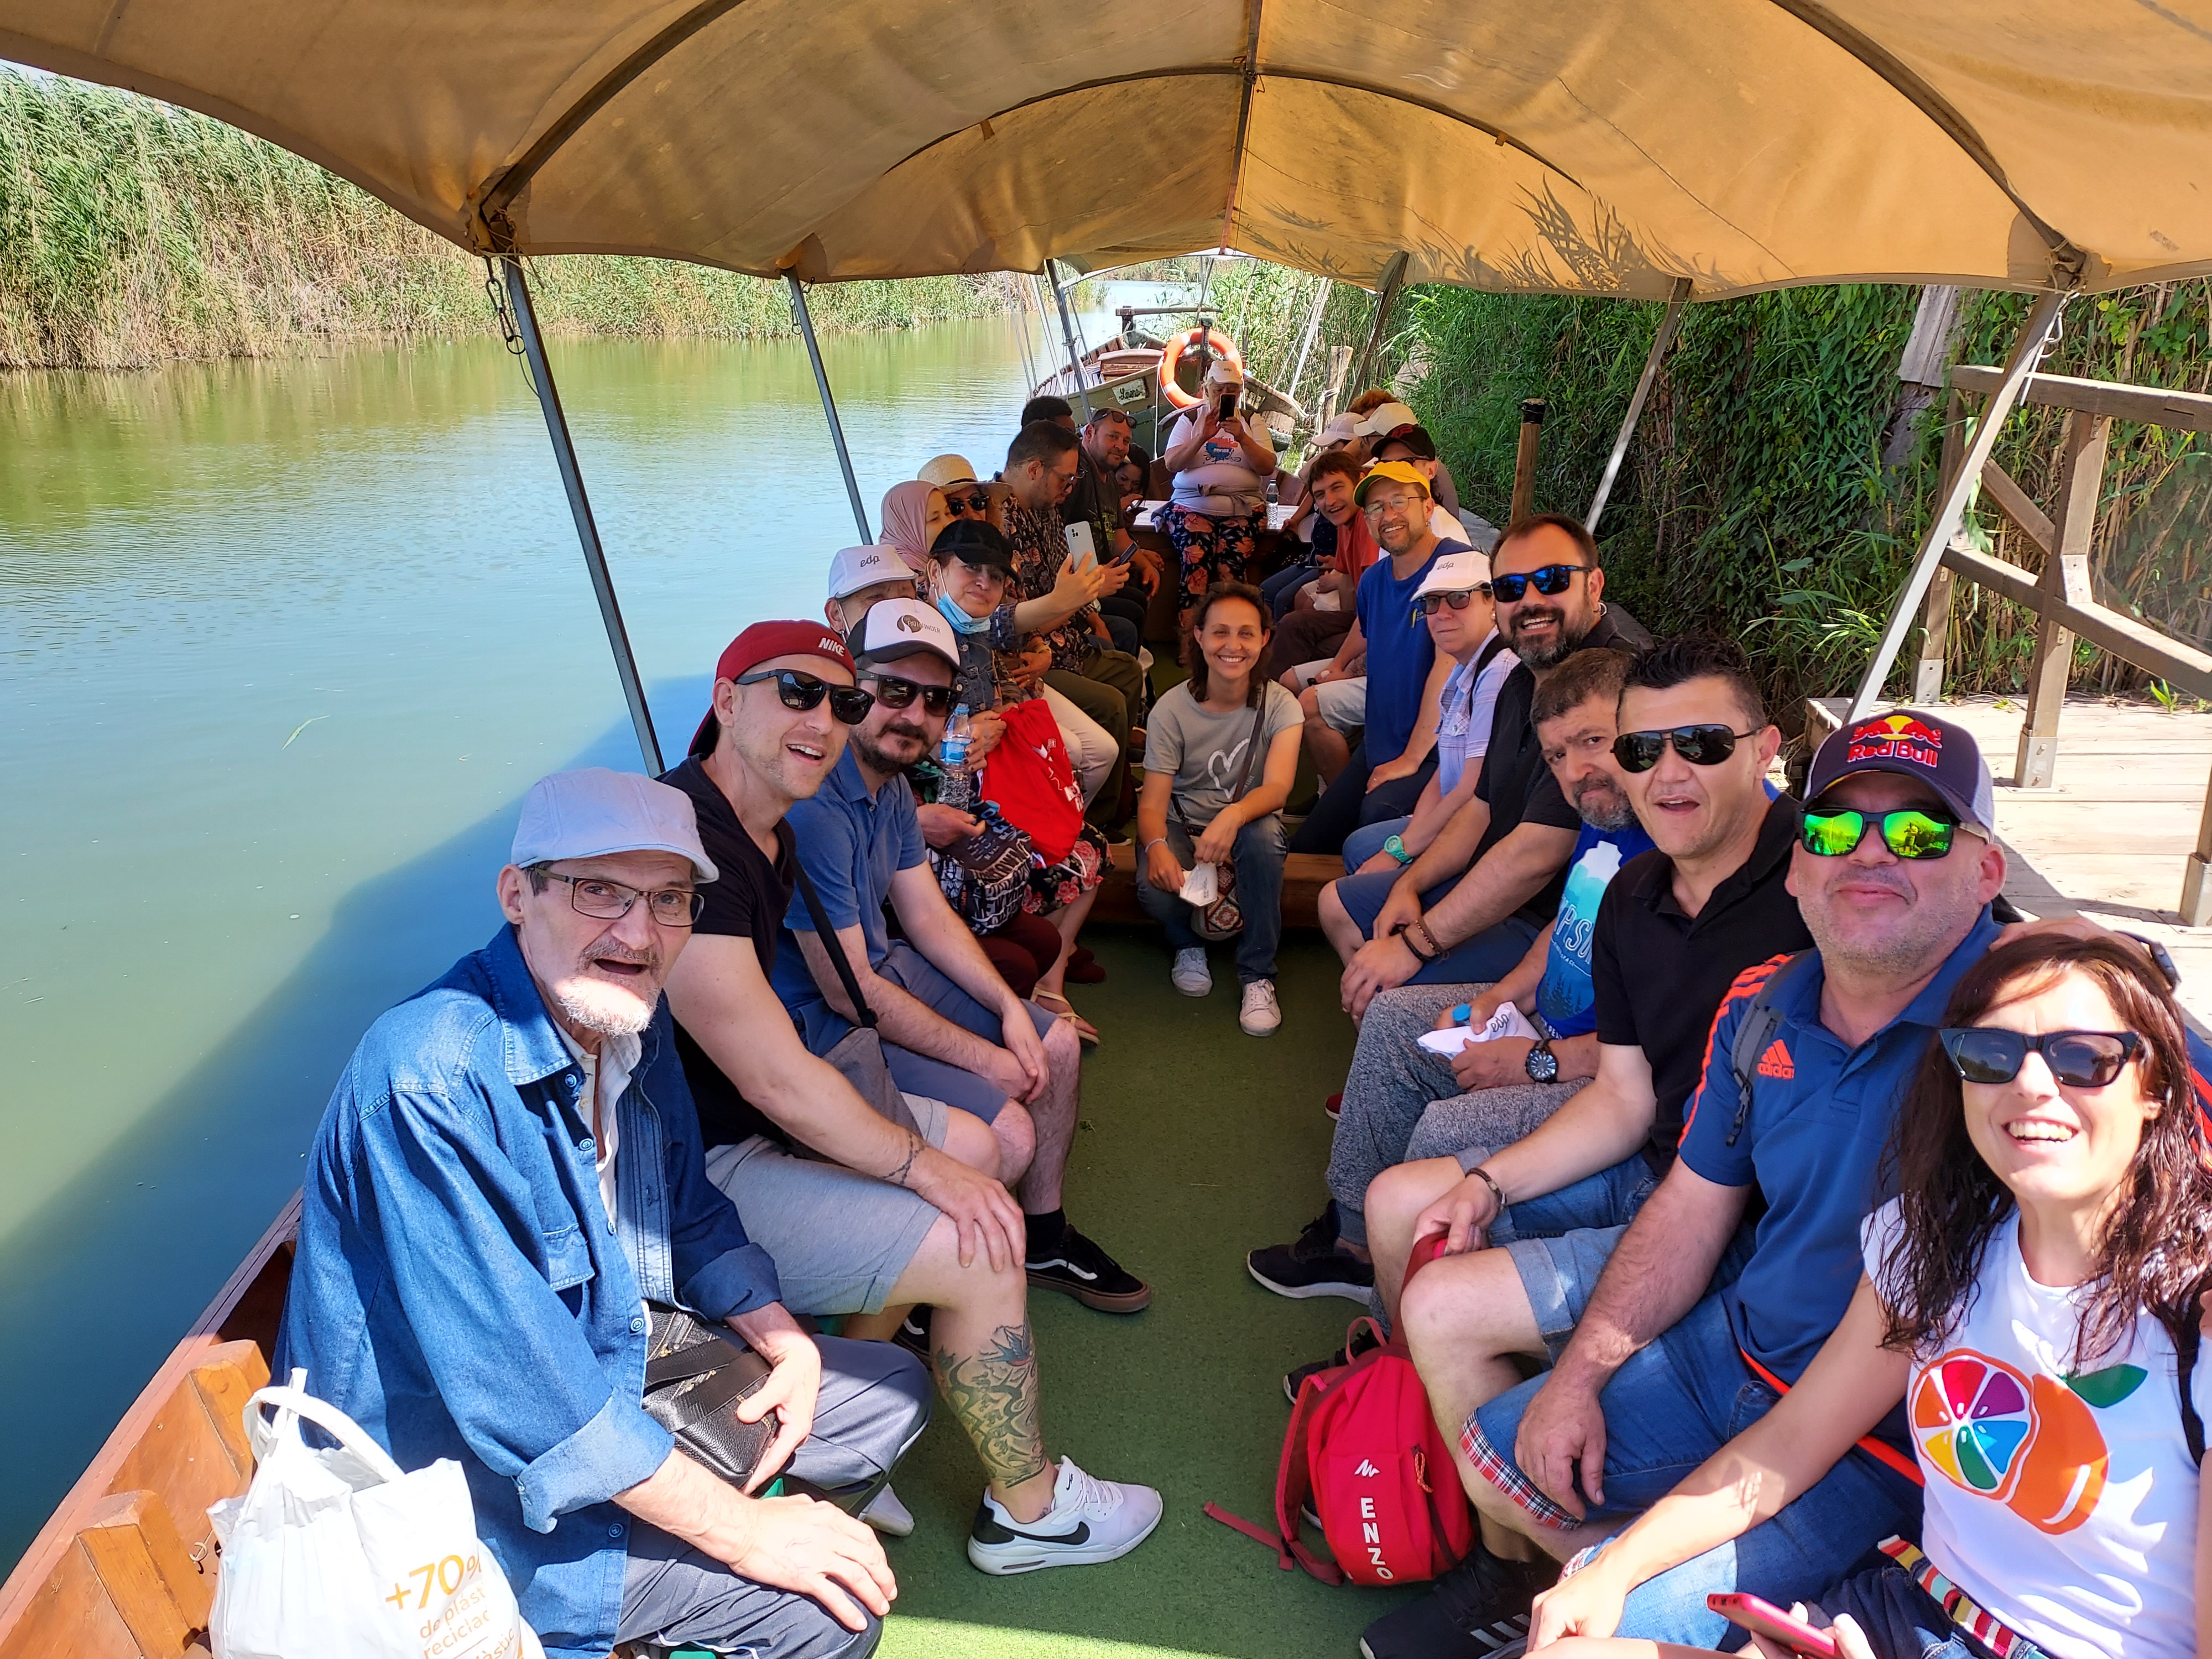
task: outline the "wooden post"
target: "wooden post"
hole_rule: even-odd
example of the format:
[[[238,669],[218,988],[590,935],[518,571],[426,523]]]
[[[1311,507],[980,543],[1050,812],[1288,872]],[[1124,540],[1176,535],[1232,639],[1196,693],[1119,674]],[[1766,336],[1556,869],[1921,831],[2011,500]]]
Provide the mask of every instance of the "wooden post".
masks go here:
[[[2058,605],[2092,603],[2088,561],[2109,436],[2110,418],[2075,411],[2069,415],[2063,440],[2053,542],[2039,578],[2040,614],[2029,679],[2027,706],[2017,752],[2014,778],[2016,787],[2049,788],[2054,781],[2060,720],[2073,654],[2074,635],[2057,621]]]
[[[2209,792],[2196,845],[2186,862],[2183,890],[2179,909],[2182,924],[2193,927],[2212,925],[2212,792]]]
[[[1954,574],[1948,568],[1940,566],[1932,578],[1923,611],[1923,636],[1914,681],[1913,701],[1917,707],[1929,708],[1940,700],[1947,658],[1948,619],[1955,586]],[[1954,387],[1948,398],[1942,441],[1939,494],[1947,493],[1963,457],[1964,395]]]
[[[1520,522],[1534,510],[1534,489],[1540,428],[1545,416],[1546,403],[1542,398],[1524,399],[1520,407],[1521,422],[1508,528]]]
[[[1352,350],[1347,344],[1332,348],[1328,384],[1315,416],[1315,425],[1316,433],[1336,416],[1351,364]]]

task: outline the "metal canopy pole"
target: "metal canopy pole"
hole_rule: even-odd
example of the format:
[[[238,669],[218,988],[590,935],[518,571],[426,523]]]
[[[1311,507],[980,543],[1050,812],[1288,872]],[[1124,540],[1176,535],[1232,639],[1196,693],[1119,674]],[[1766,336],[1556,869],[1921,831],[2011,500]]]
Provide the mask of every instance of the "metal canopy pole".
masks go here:
[[[803,287],[795,272],[785,271],[794,313],[802,333],[858,531],[861,545],[873,541],[862,500],[816,337]]]
[[[1634,392],[1584,520],[1586,530],[1594,536],[1662,361],[1675,337],[1692,287],[1690,277],[1677,278],[1640,379]]]
[[[1408,260],[1408,254],[1401,251],[1395,255],[1386,268],[1383,285],[1379,292],[1370,333],[1352,379],[1354,383],[1364,389],[1375,356],[1379,348],[1391,308],[1401,287]]]
[[[657,777],[665,768],[583,482],[569,430],[546,356],[520,260],[511,254],[497,260],[506,295],[546,424],[618,675],[647,773]]]
[[[1943,552],[1961,525],[1967,501],[1979,481],[2002,428],[2039,359],[2068,295],[2063,290],[2039,293],[2000,380],[1991,394],[1955,476],[1950,478],[1937,511],[1917,551],[1879,643],[1853,697],[1849,719],[1857,720],[1870,713],[1880,699],[1883,684],[1910,627],[1915,621]]]
[[[1050,285],[1060,318],[1068,353],[1069,368],[1087,426],[1091,411],[1072,315],[1064,290],[1054,269],[1054,261],[1048,258],[1044,260],[1044,272]]]

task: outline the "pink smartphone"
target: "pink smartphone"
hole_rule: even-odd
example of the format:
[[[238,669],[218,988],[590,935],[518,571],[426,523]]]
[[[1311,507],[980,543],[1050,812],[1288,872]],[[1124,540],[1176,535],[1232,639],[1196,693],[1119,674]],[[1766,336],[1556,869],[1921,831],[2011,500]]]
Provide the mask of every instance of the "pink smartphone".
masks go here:
[[[1751,1595],[1715,1592],[1706,1596],[1709,1608],[1741,1628],[1775,1641],[1810,1659],[1836,1659],[1837,1647],[1830,1635]]]

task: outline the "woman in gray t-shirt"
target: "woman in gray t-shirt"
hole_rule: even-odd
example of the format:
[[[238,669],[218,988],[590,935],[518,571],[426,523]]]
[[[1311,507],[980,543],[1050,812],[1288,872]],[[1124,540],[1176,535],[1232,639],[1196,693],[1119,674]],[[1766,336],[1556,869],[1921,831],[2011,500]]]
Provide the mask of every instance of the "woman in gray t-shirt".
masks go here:
[[[1218,907],[1194,904],[1182,896],[1187,878],[1206,866],[1218,882],[1225,866],[1233,866],[1233,897],[1243,921],[1235,957],[1242,988],[1239,1024],[1252,1036],[1271,1036],[1281,1022],[1274,984],[1285,840],[1279,814],[1294,780],[1304,723],[1297,702],[1266,672],[1273,622],[1258,590],[1232,582],[1203,594],[1194,612],[1189,647],[1191,678],[1156,701],[1147,726],[1145,779],[1137,809],[1139,897],[1147,913],[1161,923],[1175,951],[1171,983],[1186,995],[1204,996],[1212,989],[1205,939],[1223,937]]]

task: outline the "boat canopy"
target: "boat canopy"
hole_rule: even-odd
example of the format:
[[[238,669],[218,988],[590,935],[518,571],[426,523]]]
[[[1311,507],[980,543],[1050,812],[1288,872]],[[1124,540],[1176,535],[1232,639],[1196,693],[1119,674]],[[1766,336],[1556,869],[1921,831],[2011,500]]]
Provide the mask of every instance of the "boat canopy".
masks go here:
[[[1024,0],[0,0],[0,57],[149,94],[235,123],[349,178],[433,231],[482,252],[644,254],[811,282],[1040,268],[1048,257],[1085,270],[1218,246],[1374,289],[1402,252],[1404,282],[1577,294],[1708,299],[1790,284],[1868,280],[2099,289],[2212,270],[2212,3],[2185,0],[1411,0],[1382,9],[1327,0],[1186,0],[1173,5],[1042,5]]]

